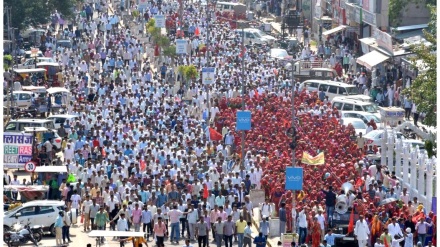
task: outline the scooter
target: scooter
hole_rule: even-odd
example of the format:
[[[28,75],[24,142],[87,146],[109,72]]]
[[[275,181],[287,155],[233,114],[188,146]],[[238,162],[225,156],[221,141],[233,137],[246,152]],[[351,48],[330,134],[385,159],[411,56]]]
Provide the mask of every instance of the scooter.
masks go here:
[[[9,247],[16,247],[21,246],[26,244],[30,241],[36,246],[38,246],[38,242],[41,241],[43,235],[42,234],[42,230],[41,226],[35,226],[31,228],[30,226],[30,222],[23,226],[25,227],[20,227],[23,225],[19,224],[14,225],[14,230],[9,231],[4,233],[4,241],[7,245]]]

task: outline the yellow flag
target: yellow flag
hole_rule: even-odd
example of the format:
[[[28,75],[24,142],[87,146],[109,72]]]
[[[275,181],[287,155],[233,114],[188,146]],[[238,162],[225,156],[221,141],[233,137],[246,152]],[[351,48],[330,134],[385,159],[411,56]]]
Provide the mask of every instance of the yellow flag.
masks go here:
[[[319,153],[318,155],[314,157],[309,154],[305,152],[303,152],[303,156],[301,160],[302,163],[310,165],[322,165],[325,163],[324,152]]]

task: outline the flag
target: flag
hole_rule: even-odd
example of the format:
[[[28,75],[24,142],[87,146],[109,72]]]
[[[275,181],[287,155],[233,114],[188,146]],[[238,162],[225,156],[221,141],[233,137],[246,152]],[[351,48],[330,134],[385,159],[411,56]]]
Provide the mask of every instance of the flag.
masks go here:
[[[301,160],[302,163],[310,165],[322,165],[325,163],[324,152],[319,153],[318,155],[314,157],[307,153],[308,152],[303,152],[303,156]]]
[[[349,223],[348,228],[348,229],[347,233],[350,233],[354,231],[354,210],[353,207],[350,215]]]
[[[204,187],[203,190],[203,198],[205,199],[209,197],[209,193],[208,188],[206,184],[206,182],[203,187]]]
[[[223,138],[223,136],[218,132],[214,129],[213,128],[209,128],[210,138],[211,141],[221,141]]]
[[[195,36],[199,36],[200,34],[200,29],[197,27],[195,30],[194,36],[195,34]]]
[[[145,171],[146,169],[146,163],[143,159],[142,161],[141,159],[140,164],[141,171]]]
[[[358,178],[355,184],[355,188],[358,188],[362,186],[363,184],[363,182],[362,178]]]
[[[106,152],[104,148],[103,147],[101,153],[103,157],[104,159],[106,156]]]

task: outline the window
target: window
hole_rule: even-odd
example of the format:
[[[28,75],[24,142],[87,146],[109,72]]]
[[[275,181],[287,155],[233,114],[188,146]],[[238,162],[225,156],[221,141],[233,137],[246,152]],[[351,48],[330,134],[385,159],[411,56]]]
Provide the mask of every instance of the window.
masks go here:
[[[41,206],[39,211],[38,214],[46,214],[50,213],[55,212],[55,211],[52,206]]]
[[[322,84],[320,85],[319,86],[319,91],[324,90],[322,91],[327,92],[328,86],[329,85]]]
[[[349,111],[353,110],[353,105],[351,104],[346,103],[346,105],[345,103],[342,110]]]
[[[337,93],[337,88],[338,90],[337,86],[329,86],[328,93],[338,94]]]
[[[251,39],[255,38],[253,34],[251,33],[246,33],[246,38],[250,38]]]
[[[21,216],[31,216],[36,214],[36,207],[32,206],[31,207],[27,207],[22,209],[17,212],[21,214]]]
[[[334,102],[333,105],[333,107],[339,110],[341,110],[342,106],[342,103],[340,102]]]
[[[48,122],[44,124],[44,127],[48,129],[55,129],[54,124],[52,121],[50,122]]]
[[[31,127],[31,124],[29,123],[19,123],[19,131],[24,131],[24,128],[27,127]],[[37,127],[39,126],[34,126]]]
[[[58,124],[63,124],[64,123],[66,119],[64,118],[55,118],[55,123]]]
[[[338,94],[341,95],[346,95],[347,93],[346,94],[346,89],[343,87],[339,87]]]
[[[17,127],[16,123],[10,123],[6,126],[5,130],[6,128],[6,131],[15,131],[16,129],[16,125]]]
[[[354,110],[357,111],[363,111],[363,108],[359,105],[355,105],[355,106]]]
[[[20,100],[30,100],[31,98],[32,97],[28,94],[20,94],[19,97]]]

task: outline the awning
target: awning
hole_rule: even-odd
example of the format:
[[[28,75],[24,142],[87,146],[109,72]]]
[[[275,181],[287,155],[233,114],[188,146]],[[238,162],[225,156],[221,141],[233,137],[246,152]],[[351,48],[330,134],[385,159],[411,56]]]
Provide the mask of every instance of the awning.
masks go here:
[[[398,31],[407,31],[419,29],[423,29],[428,27],[428,24],[420,24],[418,25],[402,26],[394,28],[390,28],[393,30]]]
[[[359,64],[364,66],[370,70],[375,66],[385,61],[390,58],[390,57],[383,54],[377,51],[372,51],[358,58],[357,58],[356,62]]]
[[[348,27],[344,25],[340,25],[342,26],[339,26],[335,28],[328,30],[322,33],[322,35],[327,36],[331,34],[339,32],[344,30]]]

